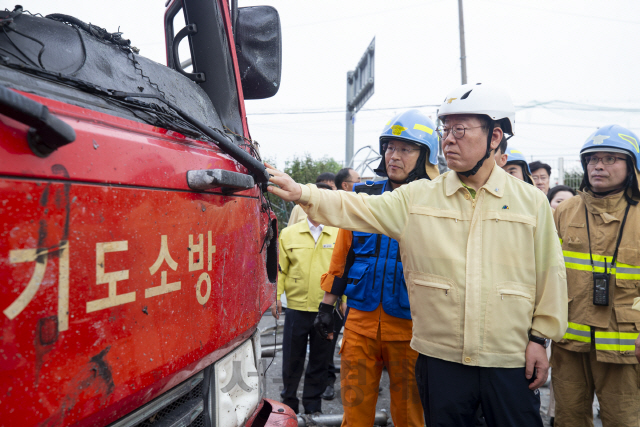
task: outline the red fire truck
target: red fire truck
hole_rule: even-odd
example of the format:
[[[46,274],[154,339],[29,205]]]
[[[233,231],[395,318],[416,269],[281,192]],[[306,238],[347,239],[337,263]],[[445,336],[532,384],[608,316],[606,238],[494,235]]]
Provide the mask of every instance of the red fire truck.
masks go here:
[[[281,51],[278,11],[268,6],[239,8],[234,0],[169,0],[165,12],[167,67],[145,58],[122,36],[69,15],[35,15],[18,6],[0,13],[0,316],[0,426],[295,426],[296,416],[287,406],[262,398],[266,387],[257,324],[274,299],[277,270],[277,223],[264,194],[268,177],[247,127],[244,99],[260,99],[275,95],[280,85]],[[188,43],[190,58],[179,58],[179,42]],[[185,27],[174,28],[177,16],[184,17]]]

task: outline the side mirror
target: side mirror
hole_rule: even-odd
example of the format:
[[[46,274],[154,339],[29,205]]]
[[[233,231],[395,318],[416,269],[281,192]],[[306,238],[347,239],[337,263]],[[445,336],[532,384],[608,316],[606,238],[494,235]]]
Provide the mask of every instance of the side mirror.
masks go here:
[[[239,69],[244,97],[246,99],[262,99],[271,97],[277,93],[280,87],[282,55],[280,19],[277,10],[271,6],[239,7],[235,29],[235,38]]]

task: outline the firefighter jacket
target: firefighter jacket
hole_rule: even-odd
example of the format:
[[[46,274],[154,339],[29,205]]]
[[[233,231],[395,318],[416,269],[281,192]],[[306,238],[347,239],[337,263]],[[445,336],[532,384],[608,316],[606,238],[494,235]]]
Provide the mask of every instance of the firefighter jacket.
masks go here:
[[[285,228],[281,231],[279,239],[279,264],[280,268],[277,287],[277,299],[280,300],[282,293],[286,293],[288,308],[301,311],[316,312],[324,295],[320,285],[321,276],[328,270],[337,235],[339,229],[325,225],[316,244],[309,228],[308,221],[305,220]]]
[[[472,366],[516,368],[524,366],[529,330],[533,335],[560,340],[567,327],[567,295],[565,267],[550,207],[544,194],[534,187],[508,175],[504,170],[495,166],[486,184],[479,189],[473,199],[455,172],[449,172],[431,181],[419,180],[378,196],[341,192],[320,191],[314,185],[302,186],[302,195],[299,201],[309,216],[320,222],[342,228],[386,235],[398,241],[409,293],[413,326],[412,348],[425,355]]]
[[[595,345],[597,361],[610,363],[627,364],[638,363],[634,353],[634,343],[638,336],[640,328],[640,296],[640,251],[637,246],[640,239],[640,206],[631,206],[625,224],[619,246],[615,268],[611,264],[621,224],[628,203],[623,194],[619,193],[602,198],[596,198],[589,192],[582,192],[558,206],[554,216],[563,251],[567,272],[569,325],[563,339],[558,345],[570,351],[587,352]],[[609,289],[609,306],[594,305],[593,300],[594,287],[593,272],[604,273],[605,261],[610,272]],[[588,215],[590,237],[586,225],[586,215]],[[589,247],[589,237],[591,242],[591,258]]]
[[[385,313],[403,319],[411,319],[408,295],[402,267],[398,242],[385,235],[354,231],[349,247],[342,253],[334,253],[334,257],[339,256],[347,258],[338,263],[344,266],[340,276],[339,280],[332,279],[329,292],[338,295],[346,294],[348,307],[368,312],[374,311],[381,303]],[[355,184],[354,191],[359,194],[379,195],[391,189],[388,179],[370,184]],[[323,277],[322,287],[326,290],[325,283],[327,279]],[[332,268],[334,263],[332,258]]]
[[[411,320],[393,316],[386,313],[379,300],[376,307],[371,311],[360,311],[351,304],[346,313],[344,325],[345,328],[374,340],[387,341],[410,341],[412,337],[412,330],[413,324]],[[343,294],[347,284],[347,273],[355,258],[355,254],[352,249],[354,233],[340,228],[336,241],[329,269],[322,277],[321,286],[324,291],[337,295],[342,295],[343,299],[346,303],[346,298]]]

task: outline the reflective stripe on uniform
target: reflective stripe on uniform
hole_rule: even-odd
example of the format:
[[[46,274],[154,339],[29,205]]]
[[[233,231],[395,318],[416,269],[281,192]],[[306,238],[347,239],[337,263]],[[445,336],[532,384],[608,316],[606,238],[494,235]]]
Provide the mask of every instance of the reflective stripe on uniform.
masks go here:
[[[590,343],[591,341],[591,334],[589,326],[575,323],[569,322],[568,327],[563,339],[573,340],[581,342]]]
[[[640,267],[626,264],[622,263],[617,263],[616,268],[616,277],[623,280],[640,280]]]
[[[610,263],[613,257],[608,257],[601,255],[593,254],[593,271],[601,273],[605,272],[604,268],[606,260],[607,269],[610,273],[615,275],[618,279],[625,280],[640,280],[640,266],[636,266],[622,263],[618,263],[616,267],[610,269]],[[566,268],[575,270],[586,271],[592,271],[591,261],[588,253],[575,252],[563,250],[564,259]]]
[[[633,332],[629,333],[623,332],[605,332],[595,331],[595,346],[596,350],[606,350],[623,352],[624,351],[635,351],[635,342],[639,334]]]

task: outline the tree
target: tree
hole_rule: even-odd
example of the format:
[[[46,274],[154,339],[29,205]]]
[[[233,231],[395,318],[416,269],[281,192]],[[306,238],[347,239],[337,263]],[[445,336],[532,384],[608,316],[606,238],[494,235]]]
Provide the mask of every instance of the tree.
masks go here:
[[[295,181],[302,184],[311,183],[315,183],[316,177],[320,174],[326,172],[336,173],[343,168],[341,164],[332,158],[326,156],[315,161],[308,152],[303,157],[295,157],[291,160],[285,162],[284,172],[291,176]],[[267,196],[271,203],[272,208],[275,213],[278,220],[278,227],[280,231],[287,226],[289,217],[294,205],[292,202],[285,202],[269,193]],[[275,163],[267,159],[267,163],[275,165]]]
[[[565,171],[564,176],[564,184],[574,189],[574,190],[578,190],[583,178],[583,170],[573,169],[575,170]]]
[[[326,156],[318,160],[314,160],[307,152],[304,157],[295,157],[291,160],[285,162],[285,172],[291,176],[295,181],[302,184],[315,183],[316,178],[320,173],[329,172],[336,174],[343,166],[332,158]]]

